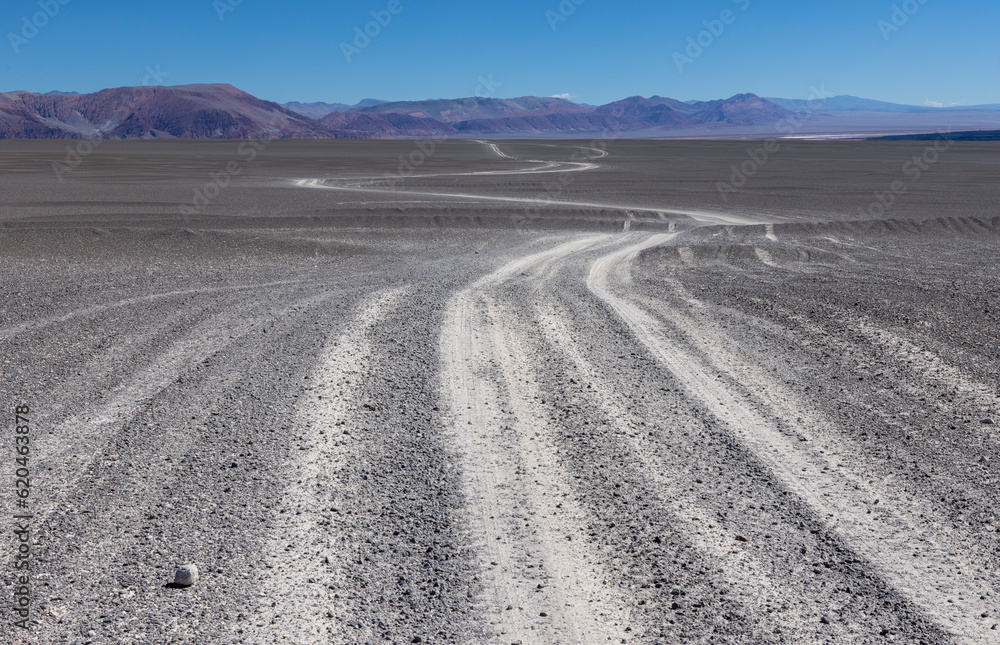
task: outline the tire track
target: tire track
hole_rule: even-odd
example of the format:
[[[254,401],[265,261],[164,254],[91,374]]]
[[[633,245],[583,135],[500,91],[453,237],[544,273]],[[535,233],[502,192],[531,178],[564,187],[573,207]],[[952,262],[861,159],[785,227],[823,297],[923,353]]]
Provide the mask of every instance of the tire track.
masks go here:
[[[0,330],[0,340],[4,340],[27,332],[31,332],[54,325],[67,322],[75,318],[91,316],[105,312],[113,309],[149,303],[165,299],[187,296],[247,290],[257,290],[299,284],[305,284],[307,280],[285,280],[256,284],[219,287],[209,287],[177,290],[129,298],[113,302],[85,307],[57,316],[12,325]]]
[[[633,333],[660,363],[670,370],[705,407],[726,424],[789,489],[807,503],[843,541],[865,557],[893,587],[962,643],[994,643],[996,638],[980,615],[989,616],[995,608],[984,599],[995,592],[989,578],[972,554],[958,555],[962,547],[916,524],[902,511],[883,505],[869,515],[870,501],[882,498],[859,478],[838,475],[835,466],[842,461],[834,454],[806,454],[751,405],[717,379],[711,366],[684,351],[677,342],[667,338],[655,318],[638,306],[615,294],[608,282],[614,274],[624,285],[630,281],[628,263],[641,251],[672,239],[670,235],[653,235],[633,245],[601,257],[593,263],[587,281],[588,288],[626,323]]]
[[[705,507],[698,494],[692,493],[670,474],[644,444],[636,439],[627,422],[630,415],[619,392],[614,391],[573,340],[565,321],[553,308],[537,306],[535,315],[550,346],[567,357],[580,373],[583,382],[589,386],[597,403],[605,412],[609,421],[626,443],[654,484],[656,498],[667,507],[679,526],[676,527],[694,546],[704,559],[718,567],[740,602],[768,624],[768,632],[782,633],[800,643],[822,642],[802,626],[800,620],[786,619],[782,614],[769,611],[769,603],[778,598],[791,600],[791,593],[783,580],[777,580],[765,570],[749,550],[736,548],[733,537],[723,532],[705,530],[719,521],[715,509]]]
[[[370,358],[375,349],[369,338],[370,331],[383,320],[407,292],[403,287],[378,293],[363,304],[345,332],[326,349],[312,378],[314,386],[298,424],[306,429],[306,441],[311,447],[296,459],[295,469],[287,476],[293,483],[286,489],[281,505],[283,523],[273,532],[269,546],[265,548],[269,576],[264,580],[257,620],[268,641],[313,642],[331,638],[336,626],[327,613],[333,605],[334,589],[316,582],[328,578],[330,568],[351,556],[340,552],[329,526],[336,521],[327,490],[338,478],[337,473],[350,458],[350,450],[341,439],[341,429],[351,416],[356,390],[369,373]],[[374,640],[376,634],[358,634]]]
[[[38,440],[38,460],[46,464],[47,474],[41,481],[47,496],[45,503],[39,506],[36,516],[43,518],[56,510],[84,473],[88,465],[101,453],[108,438],[139,411],[157,393],[177,381],[190,366],[201,362],[269,318],[246,318],[237,324],[220,324],[221,316],[208,320],[192,329],[182,338],[148,362],[142,371],[120,381],[106,402],[87,411],[72,415],[52,427],[48,437]]]
[[[630,212],[630,219],[634,220],[635,205],[612,204],[591,202],[520,198],[478,194],[430,192],[381,187],[362,187],[355,185],[331,185],[321,179],[305,178],[293,181],[297,187],[343,191],[418,196],[424,198],[431,197],[470,200],[474,202],[488,201],[539,206],[621,210]],[[538,160],[530,160],[544,165],[539,168],[497,171],[483,171],[464,173],[445,173],[418,175],[414,179],[449,176],[477,176],[558,173],[588,171],[600,168],[600,164],[580,162],[557,162]],[[753,220],[728,213],[703,211],[684,210],[657,207],[645,209],[658,213],[663,219],[667,214],[691,218],[701,223],[728,224],[755,224]],[[505,159],[517,159],[506,154],[496,144],[481,140],[475,141],[487,146],[497,155]],[[597,148],[579,147],[597,153],[597,159],[606,158],[610,153]],[[627,221],[624,228],[628,232],[631,221]],[[670,231],[674,229],[676,223],[670,223]]]
[[[581,208],[605,210],[634,210],[638,208],[633,204],[613,204],[596,202],[538,199],[464,193],[450,193],[408,190],[329,185],[321,179],[299,179],[294,181],[297,187],[352,192],[404,195],[426,198],[430,197],[492,202],[567,208]],[[656,207],[643,209],[661,213],[692,218],[700,222],[722,224],[728,223],[737,224],[754,224],[752,220],[731,214],[697,210],[686,210]]]
[[[262,507],[254,489],[265,490],[263,478],[257,475],[239,482],[228,469],[216,476],[228,447],[223,437],[228,404],[246,385],[248,371],[260,372],[251,355],[241,366],[225,365],[227,359],[256,344],[257,333],[238,334],[229,317],[209,321],[233,334],[229,342],[213,347],[207,360],[183,366],[180,377],[136,404],[132,413],[121,416],[98,437],[93,458],[81,465],[70,488],[58,492],[58,513],[47,515],[43,532],[39,532],[39,558],[49,562],[38,578],[49,590],[49,603],[37,626],[42,642],[65,642],[66,635],[101,622],[104,634],[116,634],[126,642],[147,642],[153,635],[142,633],[149,625],[141,625],[123,635],[122,627],[136,620],[119,602],[170,602],[163,595],[163,577],[147,578],[149,571],[171,576],[173,563],[196,560],[202,571],[201,593],[208,592],[220,606],[248,603],[257,591],[236,577],[224,581],[215,567],[253,559],[249,555],[258,539],[243,540],[234,551],[231,541],[253,510],[227,522],[219,517],[227,512],[219,502],[228,498],[249,499],[230,492],[229,485],[243,487],[256,511]],[[275,329],[273,318],[267,323],[270,331],[291,335],[297,323],[288,313],[300,307],[329,303],[332,293],[284,301],[281,308],[268,311],[282,319]],[[252,446],[255,428],[250,423],[235,431],[240,446]],[[255,417],[266,421],[289,417],[268,411]],[[228,548],[230,556],[223,561],[215,554]],[[245,320],[268,318],[267,314],[246,315]],[[95,611],[102,611],[104,621],[94,621]],[[186,405],[172,405],[182,396]],[[196,550],[198,557],[185,558]],[[161,526],[159,514],[167,516]]]
[[[625,622],[624,603],[595,581],[606,579],[583,542],[572,540],[574,519],[585,515],[569,498],[571,488],[553,461],[554,449],[546,417],[540,408],[525,352],[504,320],[512,316],[484,293],[525,272],[545,271],[549,264],[593,244],[598,238],[584,238],[565,243],[556,248],[512,261],[454,296],[448,304],[441,339],[443,396],[449,407],[456,456],[462,466],[464,485],[471,512],[470,520],[487,584],[485,613],[492,627],[492,643],[604,643],[623,639]]]

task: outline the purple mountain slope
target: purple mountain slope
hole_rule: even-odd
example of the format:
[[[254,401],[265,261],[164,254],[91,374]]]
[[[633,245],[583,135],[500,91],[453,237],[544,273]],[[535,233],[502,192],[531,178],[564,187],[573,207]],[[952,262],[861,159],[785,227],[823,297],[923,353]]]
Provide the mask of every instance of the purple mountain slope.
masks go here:
[[[289,103],[282,105],[257,98],[226,83],[164,87],[122,87],[86,94],[53,91],[43,95],[20,91],[0,93],[0,139],[156,138],[240,139],[245,138],[408,138],[431,137],[589,137],[611,132],[624,137],[725,136],[729,133],[762,137],[780,131],[778,126],[800,109],[800,102],[742,94],[714,101],[681,101],[661,96],[635,96],[596,107],[577,104],[562,98],[548,97],[434,99],[423,101],[387,102],[367,99],[353,106],[331,103]],[[951,110],[922,108],[888,111],[877,102],[841,97],[831,101],[830,109],[811,113],[799,119],[797,127],[812,132],[915,131],[944,128],[954,122],[965,127],[1000,127],[1000,112],[981,106]]]

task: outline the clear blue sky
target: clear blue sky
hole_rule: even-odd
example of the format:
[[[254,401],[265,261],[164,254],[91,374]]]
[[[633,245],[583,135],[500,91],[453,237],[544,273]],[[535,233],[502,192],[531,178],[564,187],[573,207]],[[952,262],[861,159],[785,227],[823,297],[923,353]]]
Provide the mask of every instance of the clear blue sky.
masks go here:
[[[742,92],[790,98],[807,98],[813,85],[829,92],[906,103],[1000,103],[1000,4],[994,0],[821,0],[564,0],[576,9],[553,29],[550,11],[559,16],[560,0],[506,0],[491,2],[447,0],[399,0],[402,10],[348,63],[340,47],[391,0],[157,0],[40,0],[59,10],[25,39],[23,18],[42,11],[38,0],[4,0],[0,6],[0,89],[96,91],[101,88],[151,83],[150,72],[159,70],[162,85],[226,81],[266,100],[352,102],[368,97],[395,100],[461,97],[488,93],[478,79],[494,79],[494,97],[568,94],[581,102],[599,104],[637,94],[658,94],[686,100],[719,98]],[[727,8],[733,15],[718,37],[701,36],[709,45],[680,72],[674,57]],[[878,21],[892,26],[893,5],[906,5],[915,11],[886,36]]]

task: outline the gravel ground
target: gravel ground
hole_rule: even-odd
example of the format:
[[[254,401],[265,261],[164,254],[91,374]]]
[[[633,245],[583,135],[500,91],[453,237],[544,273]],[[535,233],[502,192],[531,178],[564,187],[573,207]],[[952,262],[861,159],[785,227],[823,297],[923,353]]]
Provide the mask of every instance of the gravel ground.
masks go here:
[[[909,160],[928,157],[928,142],[786,143],[736,191],[719,192],[755,142],[275,142],[249,159],[234,142],[104,142],[59,181],[50,167],[67,156],[66,142],[0,142],[0,400],[8,415],[7,471],[15,472],[14,408],[30,407],[30,633],[5,609],[0,636],[15,643],[1000,643],[1000,433],[997,151],[993,143],[952,143],[913,181]],[[15,601],[17,536],[8,531],[2,569],[7,607]],[[181,564],[197,564],[201,579],[186,589],[169,584]],[[904,182],[888,209],[871,206],[895,182]],[[8,487],[6,525],[24,510]]]

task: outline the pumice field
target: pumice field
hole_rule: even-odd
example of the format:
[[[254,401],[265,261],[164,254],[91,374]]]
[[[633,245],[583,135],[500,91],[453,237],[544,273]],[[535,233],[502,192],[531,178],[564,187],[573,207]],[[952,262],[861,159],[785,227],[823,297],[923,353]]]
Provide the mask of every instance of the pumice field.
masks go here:
[[[0,627],[2,643],[165,643],[747,644],[1000,644],[1000,143],[947,141],[761,142],[589,140],[429,141],[101,141],[84,148],[68,141],[0,141],[0,396],[5,417],[5,605],[15,603]],[[17,607],[30,607],[31,631],[15,626]]]

